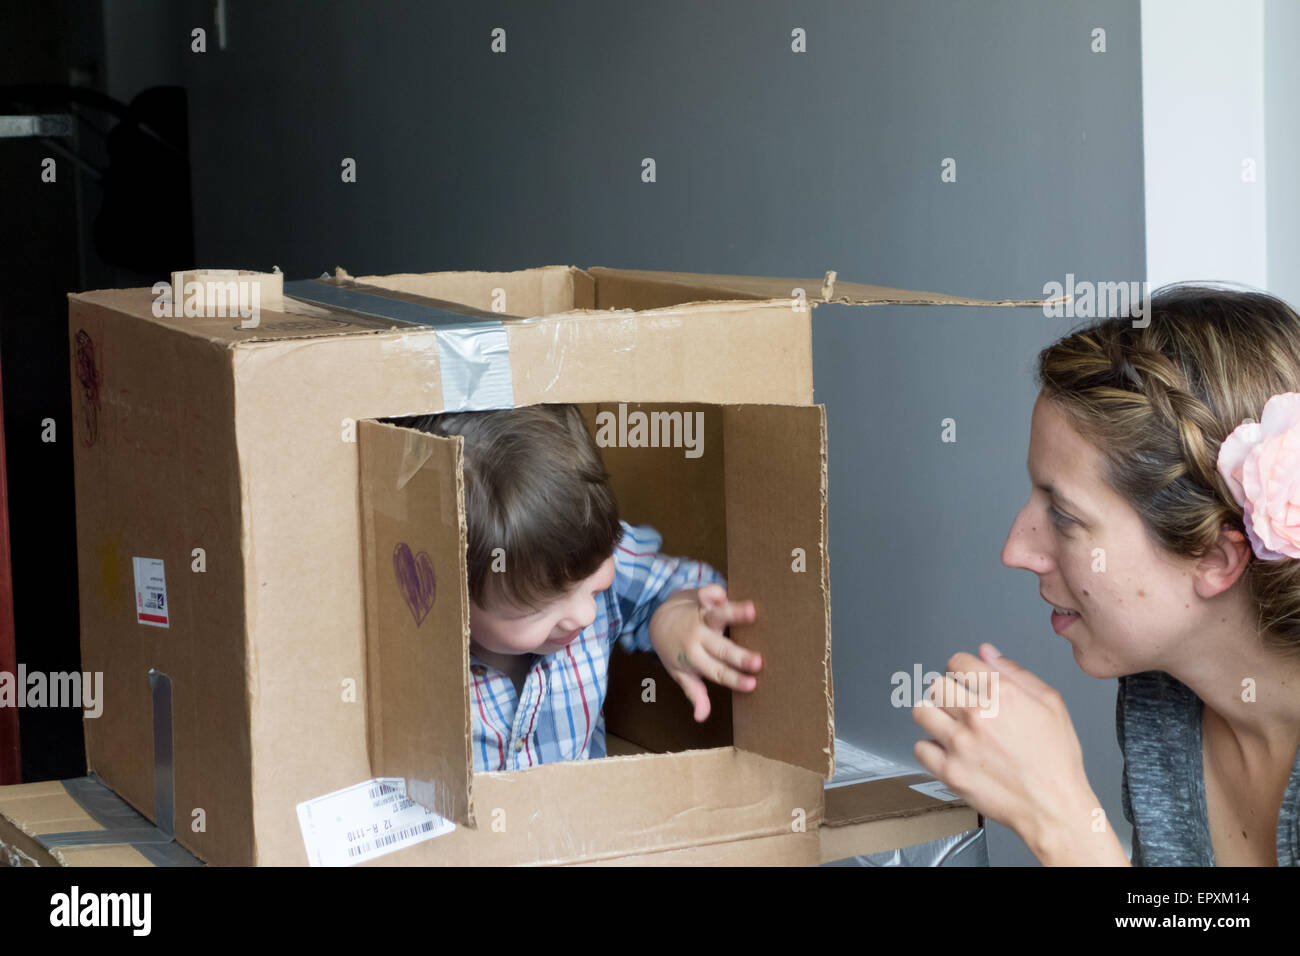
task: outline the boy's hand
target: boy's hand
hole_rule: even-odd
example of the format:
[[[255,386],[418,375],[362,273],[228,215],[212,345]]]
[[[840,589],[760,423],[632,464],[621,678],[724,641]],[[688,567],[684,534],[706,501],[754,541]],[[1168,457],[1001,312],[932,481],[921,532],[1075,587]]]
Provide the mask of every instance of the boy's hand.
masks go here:
[[[706,721],[711,710],[707,690],[701,676],[734,690],[751,691],[756,687],[757,679],[741,671],[757,673],[762,667],[760,654],[747,651],[723,635],[724,628],[730,623],[749,623],[754,621],[756,612],[752,601],[728,601],[725,588],[718,584],[709,584],[702,588],[675,592],[662,603],[650,619],[649,632],[651,642],[660,659],[694,705],[694,719],[698,722]]]

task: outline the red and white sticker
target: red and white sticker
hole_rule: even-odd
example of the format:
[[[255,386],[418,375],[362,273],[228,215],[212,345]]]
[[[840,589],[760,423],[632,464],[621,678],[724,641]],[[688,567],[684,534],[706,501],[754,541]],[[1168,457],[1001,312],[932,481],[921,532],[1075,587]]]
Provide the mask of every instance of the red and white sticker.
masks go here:
[[[143,624],[165,628],[169,627],[169,614],[166,596],[164,565],[163,559],[138,557],[133,557],[134,583],[135,587],[137,622]]]

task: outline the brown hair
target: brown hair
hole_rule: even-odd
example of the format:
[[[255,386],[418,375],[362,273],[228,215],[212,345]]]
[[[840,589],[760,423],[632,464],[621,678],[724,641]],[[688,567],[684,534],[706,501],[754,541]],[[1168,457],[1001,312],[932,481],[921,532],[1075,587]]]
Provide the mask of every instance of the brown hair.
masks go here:
[[[617,505],[600,454],[575,405],[534,405],[505,410],[427,415],[408,421],[409,426],[440,436],[464,436],[464,469],[468,538],[468,585],[470,598],[481,607],[494,607],[503,603],[534,610],[594,573],[611,555],[622,534]],[[505,571],[493,574],[493,557],[496,548],[504,549]]]
[[[1220,444],[1246,417],[1258,421],[1268,399],[1274,394],[1300,390],[1300,316],[1284,302],[1265,293],[1222,289],[1204,285],[1176,284],[1160,288],[1151,296],[1146,327],[1136,327],[1128,316],[1104,319],[1070,334],[1039,352],[1036,380],[1043,393],[1105,457],[1105,481],[1136,509],[1152,541],[1172,553],[1192,558],[1203,556],[1226,524],[1244,533],[1243,514],[1216,466]],[[1258,610],[1258,634],[1271,647],[1300,654],[1300,560],[1262,561],[1252,553],[1243,579]]]

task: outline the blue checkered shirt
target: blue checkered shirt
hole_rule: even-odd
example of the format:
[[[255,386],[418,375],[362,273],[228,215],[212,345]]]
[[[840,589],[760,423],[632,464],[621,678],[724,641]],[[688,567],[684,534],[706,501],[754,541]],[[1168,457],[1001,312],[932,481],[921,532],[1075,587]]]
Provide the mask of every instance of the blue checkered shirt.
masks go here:
[[[472,684],[470,691],[475,771],[517,770],[551,762],[603,757],[606,753],[603,705],[608,686],[608,666],[616,642],[626,651],[653,651],[649,635],[649,620],[663,601],[675,591],[726,581],[708,563],[660,555],[661,535],[648,525],[633,526],[621,521],[624,534],[614,550],[615,574],[612,586],[596,597],[597,616],[579,637],[557,652],[536,657],[518,694],[509,676],[470,654]]]

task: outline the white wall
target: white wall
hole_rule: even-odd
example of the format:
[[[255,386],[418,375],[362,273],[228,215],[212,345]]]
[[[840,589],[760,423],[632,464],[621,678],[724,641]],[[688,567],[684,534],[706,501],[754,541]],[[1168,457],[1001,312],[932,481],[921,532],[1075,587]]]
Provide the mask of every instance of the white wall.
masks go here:
[[[1147,277],[1153,289],[1166,282],[1181,280],[1212,280],[1238,282],[1268,289],[1266,142],[1265,135],[1264,0],[1142,0],[1141,11]],[[1243,181],[1243,161],[1255,162],[1255,182]]]

